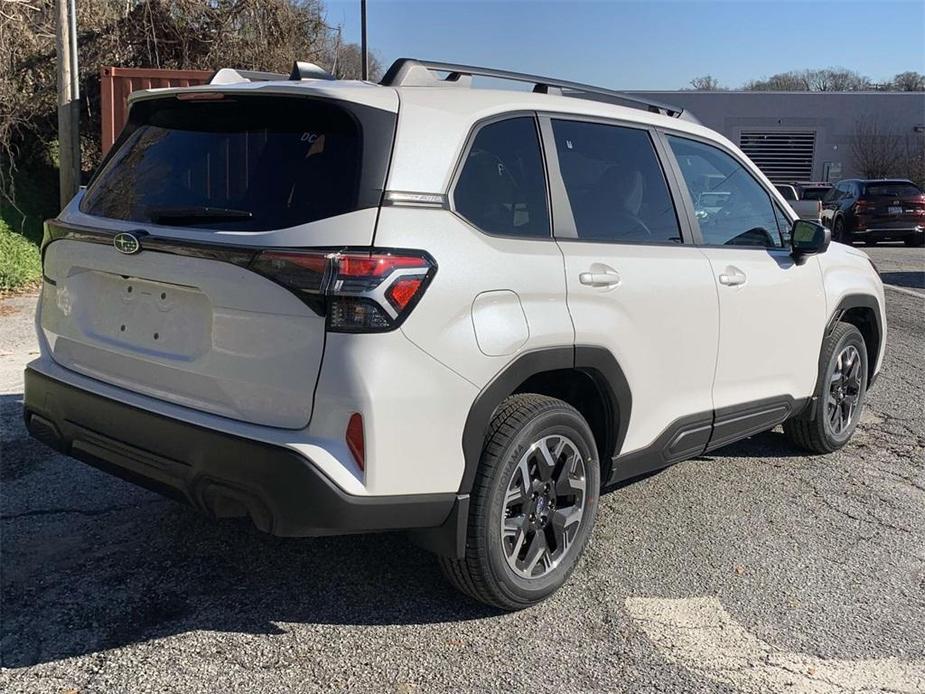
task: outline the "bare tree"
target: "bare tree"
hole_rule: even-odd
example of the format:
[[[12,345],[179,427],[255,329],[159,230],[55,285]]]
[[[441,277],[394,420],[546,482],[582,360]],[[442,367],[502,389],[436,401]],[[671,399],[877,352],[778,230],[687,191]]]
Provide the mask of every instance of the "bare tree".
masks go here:
[[[359,45],[354,43],[343,44],[336,39],[327,46],[323,60],[323,65],[328,68],[337,79],[360,79],[362,74],[361,65],[361,50]],[[382,65],[374,53],[370,52],[368,59],[368,75],[370,81],[378,81],[383,73]]]
[[[853,71],[843,68],[831,68],[807,70],[802,73],[811,91],[857,91],[870,89],[872,85],[869,79]]]
[[[773,75],[767,79],[757,80],[752,80],[743,85],[743,89],[749,91],[809,91],[809,84],[803,75],[798,72],[791,71],[791,72],[780,73]]]
[[[913,71],[906,71],[895,75],[890,84],[891,91],[925,91],[925,76],[921,73]]]
[[[872,88],[872,83],[868,78],[845,68],[832,67],[820,69],[811,69],[799,71],[792,71],[776,74],[766,79],[749,81],[744,86],[744,90],[759,91],[815,91],[819,92],[842,91],[858,91]]]
[[[918,185],[920,189],[925,188],[925,135],[918,133],[906,134],[902,144],[902,154],[897,174],[912,181]]]
[[[857,121],[851,142],[851,150],[855,165],[864,178],[881,178],[898,175],[906,157],[903,139],[892,127],[884,126],[877,116],[870,115]]]
[[[711,75],[706,75],[704,76],[696,77],[690,80],[690,84],[693,89],[699,91],[719,91],[724,89],[716,78]]]

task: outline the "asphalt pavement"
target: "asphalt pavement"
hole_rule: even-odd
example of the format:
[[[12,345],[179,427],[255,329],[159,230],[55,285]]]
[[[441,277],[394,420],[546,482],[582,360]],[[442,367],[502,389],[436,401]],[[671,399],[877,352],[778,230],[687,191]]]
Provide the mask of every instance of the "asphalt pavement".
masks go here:
[[[432,558],[399,535],[286,540],[266,536],[240,522],[215,522],[191,510],[51,452],[26,436],[21,420],[22,368],[34,355],[31,296],[0,300],[0,659],[0,692],[264,692],[331,690],[410,692],[454,691],[785,692],[925,691],[925,378],[925,255],[920,248],[881,247],[869,249],[886,282],[901,288],[886,292],[889,332],[886,361],[857,434],[845,449],[829,456],[803,456],[776,429],[606,494],[592,541],[569,584],[550,600],[531,610],[505,615],[471,602],[445,585]]]

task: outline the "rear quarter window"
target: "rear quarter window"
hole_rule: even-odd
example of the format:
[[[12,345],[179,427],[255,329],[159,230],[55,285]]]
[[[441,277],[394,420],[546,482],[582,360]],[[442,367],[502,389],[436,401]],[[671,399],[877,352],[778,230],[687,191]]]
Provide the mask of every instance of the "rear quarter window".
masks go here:
[[[138,102],[132,109],[131,118],[114,151],[90,184],[80,209],[89,214],[131,221],[242,231],[262,231],[304,224],[377,204],[377,196],[368,194],[370,185],[381,193],[386,168],[370,163],[368,171],[381,171],[382,181],[363,181],[365,157],[388,157],[389,141],[384,155],[376,153],[384,148],[365,142],[362,124],[354,114],[337,103],[301,97],[233,96],[215,100],[189,101],[169,98]]]
[[[453,192],[453,201],[456,212],[487,234],[531,238],[549,238],[551,234],[545,174],[536,122],[532,116],[519,116],[486,124],[478,130],[466,155]]]

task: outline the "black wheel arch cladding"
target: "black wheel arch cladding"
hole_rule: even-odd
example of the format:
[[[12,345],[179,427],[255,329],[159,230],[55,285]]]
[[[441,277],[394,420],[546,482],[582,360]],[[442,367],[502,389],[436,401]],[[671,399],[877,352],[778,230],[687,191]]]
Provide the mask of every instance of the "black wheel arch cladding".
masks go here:
[[[462,440],[465,466],[459,492],[465,494],[470,493],[480,459],[484,442],[493,414],[504,399],[518,391],[522,384],[539,375],[559,371],[577,372],[589,378],[597,390],[605,409],[603,437],[597,435],[598,445],[603,438],[605,450],[599,451],[602,468],[608,468],[614,455],[618,453],[626,436],[632,405],[632,396],[625,374],[613,354],[608,349],[598,346],[576,345],[564,347],[552,347],[525,352],[512,361],[482,389],[470,409],[465,425]],[[609,469],[602,469],[602,479]]]
[[[842,322],[850,323],[858,328],[864,340],[867,354],[868,382],[868,388],[874,383],[876,376],[875,371],[880,352],[883,334],[882,316],[880,304],[874,295],[856,293],[844,296],[830,317],[825,330],[825,337],[830,334],[837,323]],[[820,358],[823,351],[820,345]],[[820,374],[822,368],[820,363]]]

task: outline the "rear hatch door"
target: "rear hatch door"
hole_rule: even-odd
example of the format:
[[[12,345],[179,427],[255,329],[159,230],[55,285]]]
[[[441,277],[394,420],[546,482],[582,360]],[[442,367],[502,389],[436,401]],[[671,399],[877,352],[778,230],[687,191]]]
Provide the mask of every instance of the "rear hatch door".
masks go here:
[[[41,326],[55,361],[79,373],[166,401],[252,423],[298,429],[308,424],[325,342],[325,316],[315,296],[296,290],[262,258],[277,251],[371,246],[390,150],[398,102],[393,90],[381,90],[356,102],[302,88],[303,95],[268,93],[273,87],[187,99],[171,94],[133,104],[128,126],[86,191],[46,228]],[[324,268],[300,267],[300,284],[320,283]]]
[[[905,229],[925,224],[925,196],[914,184],[907,182],[876,181],[864,183],[864,190],[858,212],[870,218],[869,226],[884,229]]]

